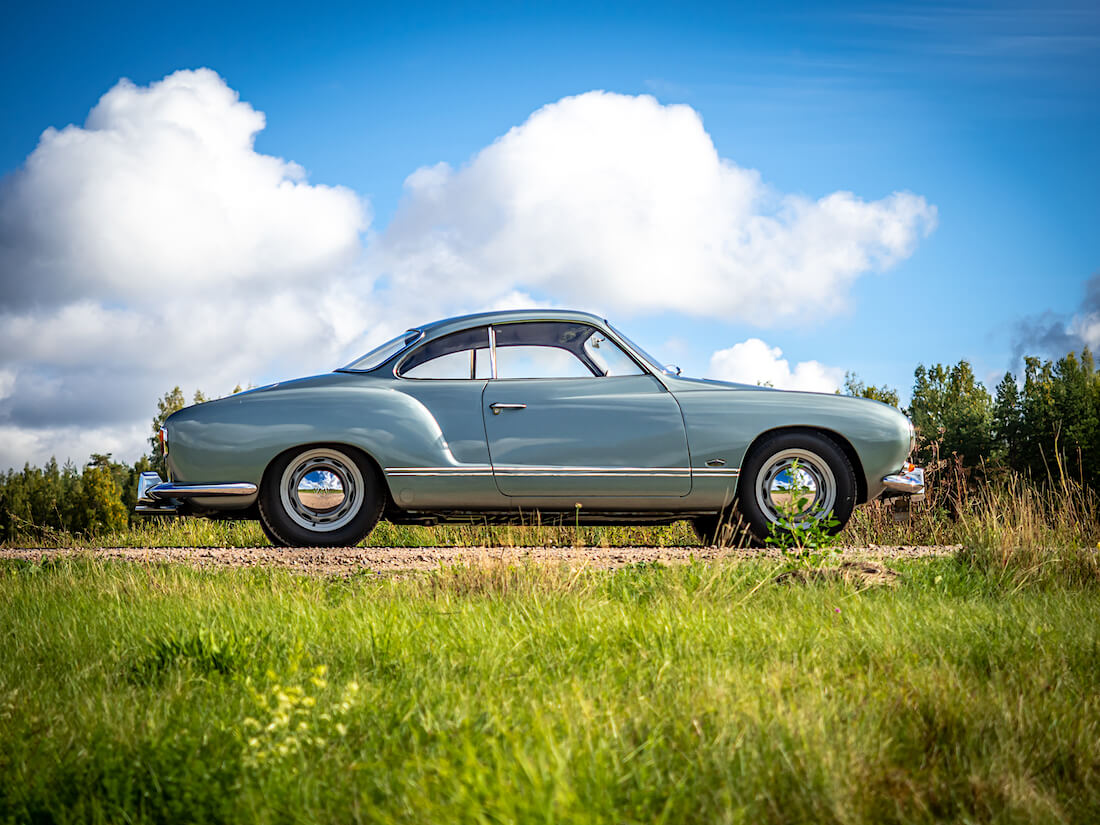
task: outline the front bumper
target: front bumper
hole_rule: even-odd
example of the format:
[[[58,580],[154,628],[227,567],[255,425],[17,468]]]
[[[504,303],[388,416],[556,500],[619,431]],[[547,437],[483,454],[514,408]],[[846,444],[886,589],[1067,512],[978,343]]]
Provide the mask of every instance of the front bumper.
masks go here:
[[[922,501],[925,496],[925,484],[923,468],[907,463],[896,473],[883,477],[882,482],[886,490],[885,497],[908,496],[910,501]]]
[[[245,482],[210,484],[181,484],[163,481],[157,472],[144,472],[139,477],[135,512],[142,515],[177,515],[183,501],[194,498],[248,496],[255,495],[258,487],[252,483]]]

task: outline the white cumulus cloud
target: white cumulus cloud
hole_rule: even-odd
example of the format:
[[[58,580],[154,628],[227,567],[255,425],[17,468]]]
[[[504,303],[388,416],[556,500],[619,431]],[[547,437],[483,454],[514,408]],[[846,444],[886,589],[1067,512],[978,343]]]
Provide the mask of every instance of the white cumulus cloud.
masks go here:
[[[46,130],[23,166],[0,184],[0,375],[0,424],[7,446],[0,463],[22,463],[16,452],[28,450],[27,459],[86,457],[84,433],[96,433],[101,443],[132,458],[143,446],[139,423],[150,417],[154,399],[175,384],[222,392],[282,362],[290,370],[330,366],[369,320],[361,301],[365,276],[358,269],[369,216],[365,203],[349,188],[310,185],[299,165],[254,151],[254,139],[266,121],[212,70],[180,71],[144,88],[122,80],[93,107],[83,125]]]
[[[903,191],[869,203],[848,192],[836,192],[819,199],[775,192],[754,172],[719,156],[697,112],[685,105],[662,105],[650,96],[629,96],[596,91],[546,105],[456,170],[444,164],[419,169],[407,178],[403,204],[379,241],[375,263],[402,290],[419,296],[463,294],[472,305],[489,302],[515,288],[569,304],[642,312],[672,312],[766,324],[810,309],[820,317],[842,308],[852,281],[869,271],[887,268],[913,253],[917,241],[935,226],[936,210],[921,197]]]
[[[254,142],[266,119],[211,70],[179,71],[143,88],[123,79],[100,99],[82,124],[46,130],[25,163],[0,183],[0,468],[56,456],[81,461],[94,449],[133,459],[141,452],[156,398],[176,384],[221,394],[238,382],[258,382],[328,369],[412,324],[463,311],[549,305],[602,309],[613,315],[666,312],[767,324],[793,314],[826,315],[842,307],[854,279],[904,260],[936,222],[936,207],[903,191],[870,202],[843,191],[817,199],[775,192],[756,173],[719,156],[697,113],[686,105],[663,106],[653,98],[594,92],[548,104],[457,169],[442,164],[413,171],[391,225],[368,235],[371,217],[367,201],[348,188],[311,184],[298,163],[257,152]],[[806,365],[747,377],[782,386],[832,376],[831,368]]]
[[[840,388],[844,378],[844,369],[827,366],[815,360],[799,362],[792,369],[787,359],[782,358],[782,350],[778,347],[771,347],[760,338],[752,338],[728,348],[717,351],[711,356],[708,377],[747,384],[765,384],[781,389],[831,393]]]

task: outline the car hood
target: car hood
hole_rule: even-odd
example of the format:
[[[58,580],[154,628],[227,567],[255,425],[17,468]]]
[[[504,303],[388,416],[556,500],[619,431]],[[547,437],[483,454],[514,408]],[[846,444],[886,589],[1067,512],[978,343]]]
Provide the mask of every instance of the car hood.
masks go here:
[[[747,390],[778,391],[771,387],[710,379],[706,379],[673,375],[669,373],[663,373],[661,377],[673,392],[684,392],[721,389],[737,390],[742,391]]]
[[[827,406],[872,405],[898,412],[897,408],[876,400],[836,393],[816,392],[793,390],[784,390],[771,387],[710,379],[691,378],[666,374],[662,376],[667,387],[675,394],[699,392],[729,391],[743,393],[747,392],[775,394],[780,396],[810,399]]]

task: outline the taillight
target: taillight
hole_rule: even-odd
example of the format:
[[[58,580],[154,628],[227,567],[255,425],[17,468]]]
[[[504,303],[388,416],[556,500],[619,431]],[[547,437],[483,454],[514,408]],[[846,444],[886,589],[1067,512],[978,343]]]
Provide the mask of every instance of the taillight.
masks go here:
[[[161,450],[162,456],[167,456],[169,447],[168,442],[168,433],[166,428],[163,427],[158,430],[158,438]]]

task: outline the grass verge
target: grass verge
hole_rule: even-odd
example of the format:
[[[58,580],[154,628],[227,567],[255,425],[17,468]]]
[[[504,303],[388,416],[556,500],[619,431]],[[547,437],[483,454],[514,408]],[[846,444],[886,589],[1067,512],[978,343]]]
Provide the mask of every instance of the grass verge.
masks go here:
[[[573,527],[565,525],[524,525],[446,524],[435,526],[397,525],[387,522],[379,523],[362,545],[376,547],[434,547],[586,546],[591,547],[632,546],[690,546],[700,544],[689,522],[683,521],[670,525],[648,526]],[[17,537],[0,546],[25,547],[251,547],[269,545],[257,521],[214,521],[196,518],[150,518],[136,522],[125,529],[89,535],[50,530],[42,530]]]
[[[186,568],[76,560],[0,565],[0,821],[259,822],[927,822],[940,820],[1018,822],[1092,822],[1100,812],[1100,589],[1053,584],[1023,586],[978,566],[942,559],[897,564],[904,575],[898,587],[858,590],[839,584],[777,586],[778,565],[754,562],[629,567],[615,571],[525,566],[458,567],[402,577],[331,580],[260,570],[201,572]]]

